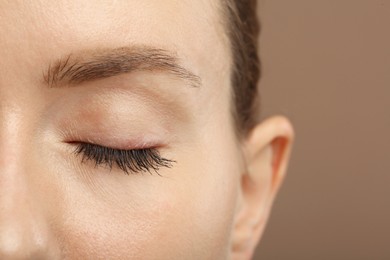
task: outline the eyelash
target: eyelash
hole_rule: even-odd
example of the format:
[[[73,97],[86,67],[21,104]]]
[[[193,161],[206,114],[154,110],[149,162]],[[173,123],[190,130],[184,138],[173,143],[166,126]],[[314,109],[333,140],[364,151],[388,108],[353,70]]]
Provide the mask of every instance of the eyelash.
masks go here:
[[[82,162],[91,160],[95,163],[95,167],[102,165],[108,166],[111,170],[115,166],[127,174],[145,172],[152,174],[152,171],[159,175],[158,171],[162,167],[171,168],[175,161],[163,158],[157,149],[153,148],[139,149],[129,150],[115,149],[95,144],[80,142],[75,144],[77,145],[74,153],[77,155],[82,156]]]

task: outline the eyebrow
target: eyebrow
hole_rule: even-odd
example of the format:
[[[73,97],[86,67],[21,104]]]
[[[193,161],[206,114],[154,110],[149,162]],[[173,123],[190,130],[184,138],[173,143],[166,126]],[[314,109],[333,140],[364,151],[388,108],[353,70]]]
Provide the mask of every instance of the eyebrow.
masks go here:
[[[81,83],[111,77],[118,75],[137,71],[164,72],[168,73],[184,81],[194,87],[201,87],[201,78],[180,64],[176,54],[163,49],[141,46],[132,46],[110,49],[86,50],[77,55],[73,54],[69,54],[66,58],[58,60],[49,66],[47,70],[43,73],[43,79],[49,87],[53,88],[80,84]]]

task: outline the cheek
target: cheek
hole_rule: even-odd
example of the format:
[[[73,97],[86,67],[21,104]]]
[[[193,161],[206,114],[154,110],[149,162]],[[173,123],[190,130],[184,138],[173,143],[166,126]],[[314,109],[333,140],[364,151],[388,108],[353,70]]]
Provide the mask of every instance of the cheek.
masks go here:
[[[180,244],[172,248],[176,239],[175,232],[182,230],[177,226],[178,222],[177,209],[173,206],[179,204],[160,192],[158,188],[153,195],[128,192],[123,193],[120,189],[116,194],[104,194],[110,198],[103,199],[97,195],[81,188],[73,188],[72,195],[65,198],[66,204],[63,208],[58,235],[68,258],[73,259],[155,259],[161,249],[166,247],[171,248],[170,255],[175,248],[180,248]]]
[[[74,210],[78,214],[69,218],[63,225],[62,233],[65,251],[69,253],[68,258],[73,259],[152,259],[159,255],[159,248],[168,246],[172,248],[169,239],[170,234],[168,230],[175,230],[167,219],[172,211],[162,203],[159,209],[153,209],[145,207],[141,209],[134,207],[134,210],[130,210],[116,209],[107,205],[96,205],[93,207],[81,207]]]
[[[92,258],[119,259],[123,258],[132,259],[197,259],[218,259],[226,253],[228,244],[237,194],[237,176],[233,153],[220,154],[223,150],[203,152],[204,149],[194,147],[191,151],[183,152],[177,160],[181,163],[164,173],[163,177],[146,175],[124,176],[125,180],[119,186],[117,181],[113,181],[114,177],[108,174],[105,183],[106,188],[102,189],[99,181],[92,181],[85,186],[86,180],[66,180],[66,189],[61,193],[66,194],[62,204],[62,209],[57,221],[61,224],[57,231],[67,258]],[[227,159],[221,161],[221,156]]]

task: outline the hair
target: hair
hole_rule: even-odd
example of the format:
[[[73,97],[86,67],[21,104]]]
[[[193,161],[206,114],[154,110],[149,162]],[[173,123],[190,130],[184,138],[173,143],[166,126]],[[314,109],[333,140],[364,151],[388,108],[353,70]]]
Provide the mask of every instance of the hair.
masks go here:
[[[260,78],[260,62],[258,52],[258,39],[260,27],[257,15],[257,0],[223,0],[228,23],[228,27],[227,32],[232,53],[232,67],[231,74],[232,94],[233,102],[232,111],[238,135],[241,136],[245,135],[255,126],[260,114],[260,100],[258,92],[258,82]]]

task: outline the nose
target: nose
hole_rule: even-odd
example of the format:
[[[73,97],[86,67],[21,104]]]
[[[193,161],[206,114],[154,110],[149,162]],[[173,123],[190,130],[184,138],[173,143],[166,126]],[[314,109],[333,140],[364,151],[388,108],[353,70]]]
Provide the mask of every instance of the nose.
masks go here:
[[[7,124],[13,120],[7,121],[3,119],[0,123],[0,165],[0,260],[17,259],[58,259],[56,245],[50,232],[49,223],[48,207],[46,202],[49,198],[45,193],[45,177],[36,170],[32,170],[33,164],[25,152],[26,142],[20,138],[20,131],[16,124]]]
[[[26,180],[20,175],[14,173],[9,174],[12,167],[8,167],[5,171],[4,167],[0,169],[0,259],[51,259],[55,258],[50,247],[51,243],[49,229],[44,217],[44,211],[35,200],[35,197]]]

